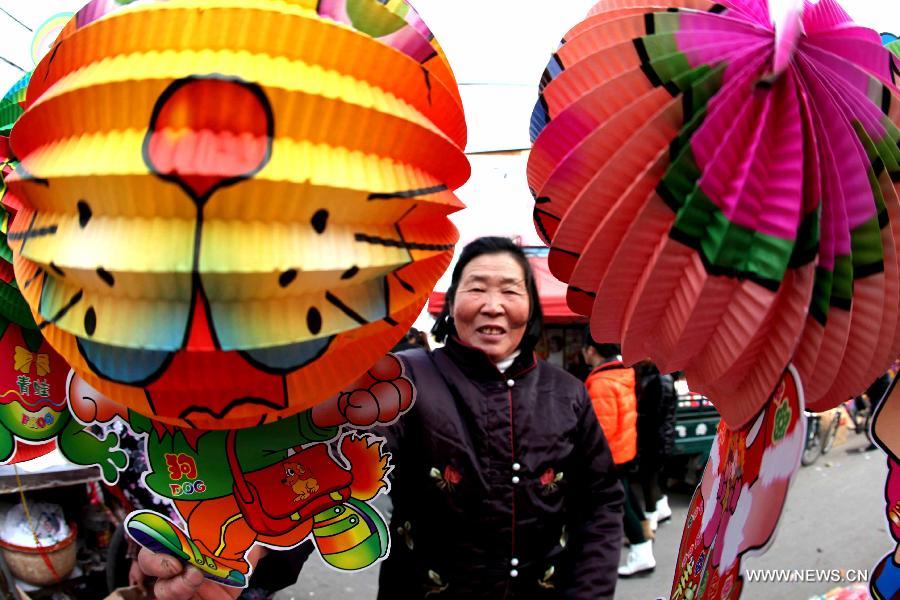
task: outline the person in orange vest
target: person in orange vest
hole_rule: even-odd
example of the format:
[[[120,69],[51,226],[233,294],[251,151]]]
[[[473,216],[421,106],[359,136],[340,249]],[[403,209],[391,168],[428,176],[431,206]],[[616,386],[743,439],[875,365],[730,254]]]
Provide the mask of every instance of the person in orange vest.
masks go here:
[[[619,577],[624,577],[651,572],[655,567],[655,559],[652,552],[652,534],[649,523],[629,483],[627,475],[632,469],[637,453],[637,407],[635,373],[633,369],[623,365],[619,345],[597,343],[586,330],[582,350],[583,359],[592,369],[585,382],[594,409],[610,447],[614,462],[625,491],[625,505],[624,528],[630,547],[626,563],[618,568]]]

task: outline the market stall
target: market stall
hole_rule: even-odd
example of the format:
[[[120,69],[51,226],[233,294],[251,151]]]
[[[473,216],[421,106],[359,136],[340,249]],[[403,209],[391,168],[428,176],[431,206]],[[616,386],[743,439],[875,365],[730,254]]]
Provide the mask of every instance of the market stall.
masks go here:
[[[102,503],[103,493],[97,483],[101,478],[99,469],[70,464],[57,451],[46,456],[21,464],[0,466],[0,573],[3,583],[0,593],[4,598],[102,598],[107,594],[106,567],[109,536],[114,526],[109,508]]]

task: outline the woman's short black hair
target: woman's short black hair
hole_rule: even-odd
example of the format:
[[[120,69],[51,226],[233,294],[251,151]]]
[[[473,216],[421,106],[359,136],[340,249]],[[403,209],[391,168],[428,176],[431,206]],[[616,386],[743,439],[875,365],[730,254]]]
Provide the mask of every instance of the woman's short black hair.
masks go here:
[[[449,335],[458,335],[451,314],[451,307],[465,266],[474,259],[483,255],[507,253],[522,267],[525,278],[525,285],[529,299],[529,318],[524,336],[519,348],[528,352],[535,348],[541,337],[543,325],[543,316],[535,278],[527,258],[521,248],[509,238],[491,236],[477,238],[464,247],[452,273],[451,283],[446,293],[444,305],[431,331],[435,339],[442,344]]]
[[[589,325],[583,329],[582,347],[585,348],[593,347],[600,357],[605,359],[613,357],[621,354],[621,349],[618,344],[608,343],[599,343],[595,341],[591,334]]]

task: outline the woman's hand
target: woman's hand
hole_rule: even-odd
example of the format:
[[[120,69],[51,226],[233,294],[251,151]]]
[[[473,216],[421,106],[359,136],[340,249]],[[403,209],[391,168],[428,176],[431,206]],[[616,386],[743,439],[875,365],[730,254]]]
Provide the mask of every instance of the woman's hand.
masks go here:
[[[134,557],[131,561],[128,577],[128,583],[130,587],[139,587],[149,592],[146,585],[147,576],[141,569],[137,557]]]
[[[153,590],[155,598],[159,600],[232,600],[240,595],[242,589],[223,586],[205,578],[201,571],[193,567],[187,567],[178,560],[170,556],[142,548],[138,556],[138,562],[140,570],[144,575],[158,578]]]

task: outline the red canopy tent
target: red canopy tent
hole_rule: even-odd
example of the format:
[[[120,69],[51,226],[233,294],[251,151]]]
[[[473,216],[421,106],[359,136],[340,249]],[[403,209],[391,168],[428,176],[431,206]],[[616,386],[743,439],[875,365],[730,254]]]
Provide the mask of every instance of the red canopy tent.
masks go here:
[[[535,276],[545,323],[549,325],[562,325],[587,323],[587,317],[572,312],[568,307],[566,301],[566,285],[558,280],[551,274],[547,262],[547,248],[524,247],[524,249]],[[433,292],[430,296],[428,306],[428,312],[435,317],[441,312],[445,299],[445,292]]]

